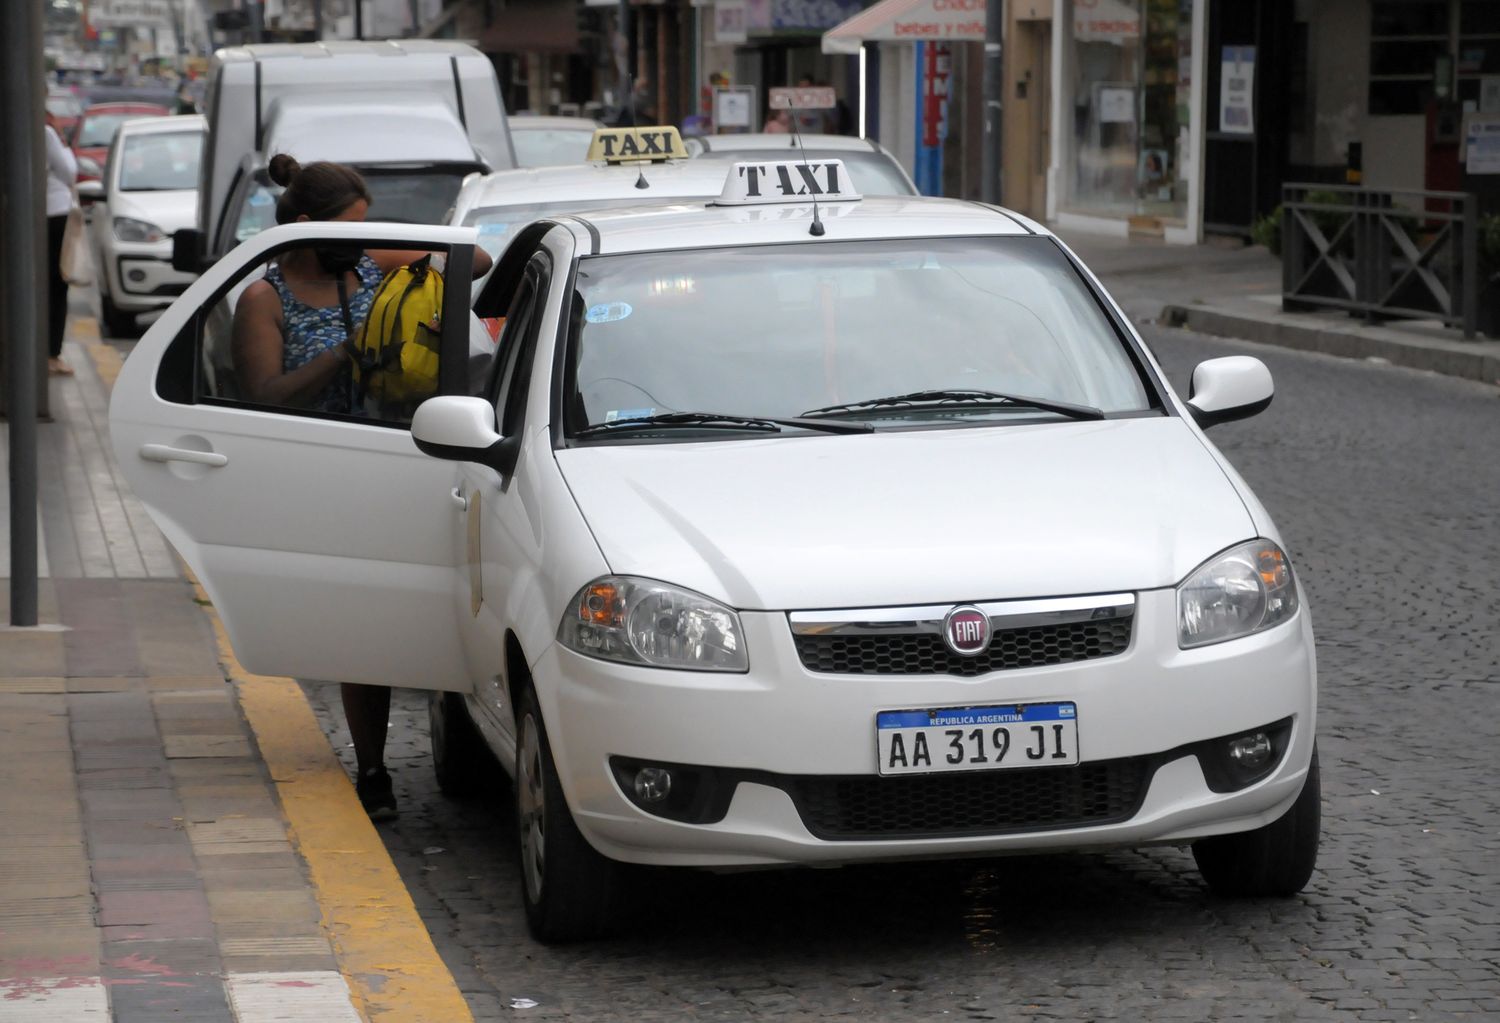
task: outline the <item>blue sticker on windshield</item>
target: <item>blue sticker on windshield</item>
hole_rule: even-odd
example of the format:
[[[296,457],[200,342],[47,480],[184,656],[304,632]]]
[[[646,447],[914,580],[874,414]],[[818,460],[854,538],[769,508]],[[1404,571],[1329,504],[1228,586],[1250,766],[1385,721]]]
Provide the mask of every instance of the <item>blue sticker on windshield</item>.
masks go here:
[[[641,409],[611,410],[606,412],[605,419],[606,423],[624,420],[648,418],[656,413],[656,408],[643,408]]]
[[[478,233],[481,237],[489,235],[503,235],[507,233],[509,229],[509,225],[505,223],[486,222],[479,225]]]
[[[276,200],[268,190],[261,188],[251,194],[248,201],[249,205],[258,207],[273,204]]]
[[[633,312],[632,306],[624,302],[614,302],[612,303],[603,303],[592,306],[586,312],[586,323],[595,324],[613,322],[625,319]]]

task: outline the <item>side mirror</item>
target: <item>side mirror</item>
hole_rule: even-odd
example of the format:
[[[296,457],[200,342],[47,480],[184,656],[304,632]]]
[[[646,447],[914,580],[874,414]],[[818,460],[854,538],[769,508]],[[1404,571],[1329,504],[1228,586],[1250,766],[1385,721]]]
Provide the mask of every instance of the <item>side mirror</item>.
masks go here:
[[[176,231],[172,236],[172,256],[171,261],[173,269],[183,273],[200,274],[207,268],[208,264],[204,257],[203,231],[189,228]]]
[[[429,398],[418,406],[411,425],[411,435],[419,450],[432,457],[448,460],[473,462],[489,466],[504,476],[513,472],[519,455],[519,435],[507,439],[497,432],[494,405],[486,398],[452,395]]]
[[[1193,371],[1187,404],[1196,423],[1205,429],[1218,424],[1254,416],[1269,406],[1274,395],[1274,386],[1270,372],[1259,359],[1247,356],[1232,356],[1203,361]]]
[[[106,195],[104,184],[100,179],[78,181],[76,188],[81,205],[88,205],[104,199]]]

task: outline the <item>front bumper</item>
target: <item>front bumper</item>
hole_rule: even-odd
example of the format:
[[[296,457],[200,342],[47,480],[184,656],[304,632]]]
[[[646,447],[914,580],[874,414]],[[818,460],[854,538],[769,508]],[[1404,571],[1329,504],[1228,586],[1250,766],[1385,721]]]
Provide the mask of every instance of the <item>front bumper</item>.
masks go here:
[[[142,312],[167,307],[196,279],[195,275],[175,270],[171,264],[171,242],[129,243],[114,240],[113,245],[104,254],[110,276],[109,297],[116,307],[129,312]]]
[[[1279,817],[1300,792],[1312,753],[1315,726],[1316,676],[1310,620],[1304,607],[1292,621],[1256,636],[1195,650],[1177,649],[1173,590],[1139,593],[1131,646],[1122,654],[1078,663],[994,672],[976,677],[813,674],[799,661],[785,613],[741,613],[752,666],[747,675],[665,671],[600,661],[551,644],[532,668],[561,782],[580,829],[601,852],[615,859],[650,864],[717,867],[854,862],[1189,841],[1207,835],[1249,830]],[[1147,779],[1125,818],[1078,826],[1005,828],[992,833],[885,835],[873,840],[819,838],[799,810],[794,779],[810,776],[858,776],[877,787],[875,720],[878,711],[1054,701],[1076,703],[1081,767],[1125,759],[1145,765]],[[610,757],[725,769],[735,782],[723,817],[710,824],[682,823],[642,811],[625,796],[610,767]],[[1267,776],[1236,792],[1214,791],[1189,744],[1250,731],[1285,719],[1290,723],[1280,761]]]

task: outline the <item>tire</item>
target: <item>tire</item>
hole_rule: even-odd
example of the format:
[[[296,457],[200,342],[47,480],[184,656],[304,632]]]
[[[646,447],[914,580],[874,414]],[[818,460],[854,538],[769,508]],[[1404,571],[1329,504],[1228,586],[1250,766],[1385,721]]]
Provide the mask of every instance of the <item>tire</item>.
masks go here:
[[[1303,891],[1315,868],[1320,835],[1321,795],[1319,757],[1315,746],[1303,789],[1290,809],[1281,817],[1269,824],[1251,831],[1202,839],[1192,844],[1193,856],[1206,883],[1215,894],[1225,897],[1288,897]]]
[[[107,334],[111,337],[125,339],[137,337],[141,332],[137,324],[137,315],[119,309],[108,295],[101,292],[100,296],[101,312]]]
[[[429,728],[434,770],[439,788],[447,797],[462,797],[474,795],[484,787],[483,782],[492,770],[491,755],[460,694],[433,691],[429,699]]]
[[[524,906],[530,933],[543,943],[561,943],[595,938],[609,932],[617,921],[622,888],[622,866],[597,852],[578,830],[560,786],[535,691],[528,685],[520,703],[517,719],[517,762],[514,776],[519,856]]]

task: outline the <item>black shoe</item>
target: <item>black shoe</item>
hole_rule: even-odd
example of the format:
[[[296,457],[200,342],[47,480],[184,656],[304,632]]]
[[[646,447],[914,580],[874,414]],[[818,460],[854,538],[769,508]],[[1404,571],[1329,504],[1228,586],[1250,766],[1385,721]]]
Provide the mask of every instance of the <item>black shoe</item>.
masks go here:
[[[386,768],[370,768],[356,780],[356,791],[362,805],[372,821],[384,821],[396,818],[398,813],[390,776]]]

